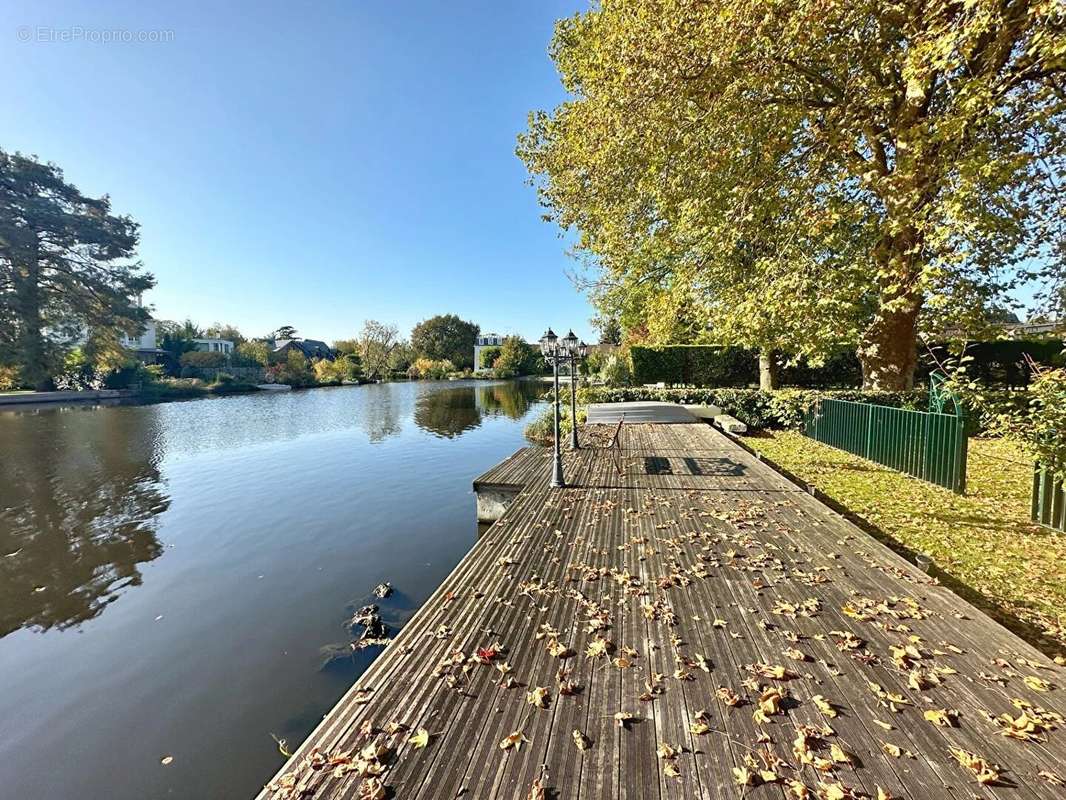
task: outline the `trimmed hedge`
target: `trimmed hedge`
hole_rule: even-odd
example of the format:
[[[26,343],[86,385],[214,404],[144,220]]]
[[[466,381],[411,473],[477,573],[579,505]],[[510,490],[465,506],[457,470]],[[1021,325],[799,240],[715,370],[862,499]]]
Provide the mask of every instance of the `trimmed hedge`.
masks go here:
[[[673,345],[653,348],[637,346],[631,348],[634,382],[638,384],[657,383],[720,387],[745,387],[759,384],[759,350],[728,346],[698,345]],[[861,385],[861,367],[854,351],[841,351],[830,356],[822,367],[813,367],[802,361],[797,364],[778,368],[778,383],[782,385],[812,388],[817,387],[848,387]]]
[[[703,345],[673,345],[660,347],[632,346],[633,382],[638,385],[653,383],[715,387],[745,387],[757,385],[759,379],[758,350],[727,346]],[[1039,364],[1060,366],[1064,364],[1062,340],[998,340],[970,343],[965,354],[972,359],[966,363],[966,374],[989,386],[1015,388],[1028,387],[1030,373],[1025,361],[1026,354]],[[858,388],[862,383],[861,365],[854,350],[841,350],[827,358],[821,367],[812,367],[804,361],[778,369],[778,385],[805,388]],[[939,368],[927,351],[922,351],[915,377],[916,384],[925,384],[931,372]],[[947,344],[932,345],[936,361],[943,362],[951,358]]]
[[[800,426],[806,413],[819,399],[830,398],[862,402],[908,409],[927,410],[928,396],[924,389],[901,392],[867,392],[859,390],[831,390],[789,389],[767,392],[756,389],[722,388],[655,388],[633,387],[614,388],[604,387],[587,387],[580,390],[579,400],[582,404],[612,402],[659,401],[704,405],[714,405],[753,428],[796,428]]]
[[[998,340],[973,343],[967,346],[965,354],[971,359],[964,364],[967,377],[979,381],[987,386],[1022,388],[1029,386],[1031,373],[1025,361],[1027,355],[1040,365],[1061,366],[1066,365],[1063,355],[1063,341],[1058,339],[1038,340]],[[936,359],[941,362],[952,358],[947,345],[934,345],[932,349]],[[927,380],[930,372],[937,368],[935,364],[923,364],[917,371],[916,380]],[[923,361],[933,360],[927,357]]]

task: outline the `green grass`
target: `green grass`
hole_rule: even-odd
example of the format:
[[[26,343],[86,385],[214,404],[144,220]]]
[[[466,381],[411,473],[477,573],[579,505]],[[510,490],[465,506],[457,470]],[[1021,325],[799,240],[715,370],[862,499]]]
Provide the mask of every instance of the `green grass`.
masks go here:
[[[921,551],[932,557],[942,582],[1050,655],[1066,653],[1066,536],[1030,522],[1031,463],[1020,448],[1008,440],[970,439],[967,494],[962,496],[806,438],[795,432],[766,432],[748,443],[799,479],[817,487],[833,501],[862,519],[872,534],[907,556]]]

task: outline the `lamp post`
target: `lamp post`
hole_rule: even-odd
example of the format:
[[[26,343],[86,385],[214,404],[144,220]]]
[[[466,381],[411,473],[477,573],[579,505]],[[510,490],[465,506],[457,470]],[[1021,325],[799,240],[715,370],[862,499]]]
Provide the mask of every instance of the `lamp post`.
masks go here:
[[[551,483],[552,488],[562,488],[566,486],[563,471],[560,444],[559,386],[559,366],[561,358],[561,353],[557,335],[549,328],[540,340],[541,350],[543,357],[553,367],[554,390],[553,408],[554,424],[554,440],[553,469]]]
[[[576,389],[580,362],[587,356],[587,344],[578,340],[571,330],[567,337],[563,337],[569,353],[570,373],[570,387],[571,423],[571,450],[580,450],[576,412]]]

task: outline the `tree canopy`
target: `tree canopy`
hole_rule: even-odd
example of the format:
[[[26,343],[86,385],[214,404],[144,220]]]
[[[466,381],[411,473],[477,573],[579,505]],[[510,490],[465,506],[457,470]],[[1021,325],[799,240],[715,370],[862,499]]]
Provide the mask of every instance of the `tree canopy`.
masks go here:
[[[577,233],[577,252],[588,261],[587,284],[600,311],[656,342],[709,340],[817,356],[844,342],[858,343],[867,387],[898,390],[912,382],[918,331],[985,318],[985,308],[1025,281],[1062,282],[1064,217],[1058,185],[1065,164],[1066,38],[1056,3],[1021,0],[893,0],[604,0],[590,11],[559,22],[550,49],[570,98],[551,113],[534,112],[518,146],[552,219]]]
[[[400,341],[398,331],[395,326],[379,322],[375,320],[366,320],[357,340],[358,344],[358,354],[367,378],[376,379],[387,375],[390,356]]]
[[[455,313],[435,316],[418,323],[412,330],[410,344],[417,355],[433,360],[448,360],[458,367],[473,367],[473,351],[480,328],[477,324],[462,320]]]
[[[140,295],[155,283],[134,259],[139,236],[137,224],[127,216],[113,215],[109,197],[90,198],[66,181],[61,170],[53,164],[0,150],[0,362],[17,365],[24,385],[47,388],[67,353],[78,344],[103,365],[123,356],[119,343],[120,334],[139,336],[149,315],[139,304]]]
[[[500,377],[531,374],[538,372],[543,363],[541,355],[520,336],[508,336],[503,341],[499,349],[499,353],[492,366]]]

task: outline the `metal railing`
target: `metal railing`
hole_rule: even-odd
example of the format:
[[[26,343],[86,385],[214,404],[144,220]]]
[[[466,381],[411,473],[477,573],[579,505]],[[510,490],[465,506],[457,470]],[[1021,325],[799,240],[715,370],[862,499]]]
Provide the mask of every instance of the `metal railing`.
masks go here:
[[[1062,480],[1052,472],[1041,466],[1037,465],[1034,471],[1031,518],[1035,522],[1056,530],[1066,532],[1066,491]]]
[[[908,410],[843,400],[822,399],[805,416],[803,433],[811,438],[959,493],[964,493],[966,484],[967,441],[964,416]]]

